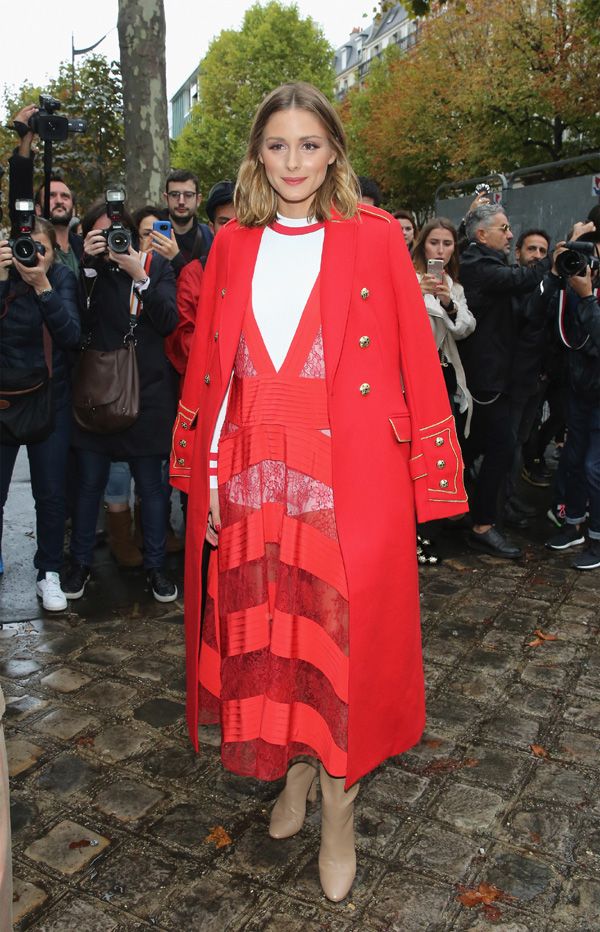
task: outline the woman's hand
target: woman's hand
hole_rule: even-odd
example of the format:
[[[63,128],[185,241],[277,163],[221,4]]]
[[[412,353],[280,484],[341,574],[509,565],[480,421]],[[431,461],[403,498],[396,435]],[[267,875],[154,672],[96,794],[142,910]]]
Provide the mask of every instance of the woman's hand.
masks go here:
[[[439,279],[436,277],[426,273],[420,278],[420,283],[422,294],[426,295],[427,294],[436,295],[436,289],[439,285]]]
[[[445,307],[449,306],[452,300],[450,292],[450,286],[445,278],[442,282],[438,282],[437,287],[435,291],[435,295],[443,306]]]
[[[147,278],[147,276],[140,259],[140,254],[130,247],[128,253],[115,253],[109,249],[109,257],[111,261],[130,276],[134,282],[140,282]]]
[[[212,547],[218,547],[218,535],[221,528],[220,509],[219,504],[218,489],[210,489],[209,509],[206,536],[206,540]]]
[[[93,257],[97,257],[102,255],[107,251],[106,241],[102,230],[91,230],[86,236],[84,242],[84,252],[86,256]]]
[[[10,266],[13,264],[12,249],[8,244],[8,240],[5,239],[0,241],[0,281],[5,281],[8,279]]]
[[[488,195],[484,192],[475,197],[475,198],[468,208],[468,214],[481,206],[488,205],[490,204],[490,199]]]
[[[31,267],[26,266],[14,258],[13,263],[23,281],[32,287],[37,295],[52,288],[48,279],[47,273],[54,260],[54,256],[53,251],[47,250],[44,255],[37,253],[37,261],[35,266]]]

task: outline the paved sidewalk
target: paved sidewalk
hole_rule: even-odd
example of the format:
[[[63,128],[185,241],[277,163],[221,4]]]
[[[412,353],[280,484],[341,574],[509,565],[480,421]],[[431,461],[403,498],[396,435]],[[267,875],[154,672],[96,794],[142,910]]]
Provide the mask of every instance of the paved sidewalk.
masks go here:
[[[48,932],[130,930],[291,932],[399,932],[501,929],[512,932],[594,932],[600,928],[600,649],[598,645],[600,572],[579,575],[568,567],[573,555],[544,552],[540,542],[553,531],[544,518],[517,540],[528,545],[523,560],[515,565],[470,553],[462,540],[445,537],[446,563],[422,571],[423,628],[428,690],[428,729],[420,746],[380,768],[363,781],[357,804],[358,876],[350,899],[339,906],[329,903],[320,892],[317,869],[319,807],[311,806],[305,829],[291,840],[275,842],[267,836],[268,812],[280,786],[240,779],[221,770],[217,729],[205,729],[200,756],[191,751],[184,724],[182,603],[160,606],[151,599],[141,571],[118,572],[105,547],[98,548],[94,581],[68,614],[44,615],[33,592],[33,512],[23,466],[10,493],[4,548],[6,575],[0,586],[0,681],[8,702],[6,732],[12,779],[16,928]],[[542,507],[544,494],[532,489],[528,496]],[[171,566],[181,575],[179,558]]]

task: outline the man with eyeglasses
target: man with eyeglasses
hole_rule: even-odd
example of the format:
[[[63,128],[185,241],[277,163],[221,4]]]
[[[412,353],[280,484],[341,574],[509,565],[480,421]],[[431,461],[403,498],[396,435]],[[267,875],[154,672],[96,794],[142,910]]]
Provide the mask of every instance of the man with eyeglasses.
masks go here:
[[[518,340],[518,331],[513,310],[513,299],[532,291],[550,269],[551,259],[545,258],[530,266],[511,266],[508,261],[513,236],[507,216],[500,205],[482,204],[466,216],[466,231],[468,245],[461,255],[460,276],[469,308],[477,320],[477,327],[471,335],[460,342],[459,351],[474,404],[470,435],[462,444],[465,461],[469,467],[482,455],[481,464],[471,494],[470,510],[473,523],[468,542],[473,548],[503,559],[518,559],[523,552],[496,527],[500,491],[504,486],[514,456],[515,440],[511,424],[510,394],[513,380],[513,362]]]
[[[154,230],[152,239],[153,249],[170,261],[176,276],[187,263],[194,259],[199,259],[204,265],[213,239],[213,233],[206,224],[199,223],[196,215],[202,199],[199,189],[197,176],[187,169],[175,169],[170,172],[166,180],[164,196],[167,206],[168,216],[172,226],[172,232],[170,238]]]

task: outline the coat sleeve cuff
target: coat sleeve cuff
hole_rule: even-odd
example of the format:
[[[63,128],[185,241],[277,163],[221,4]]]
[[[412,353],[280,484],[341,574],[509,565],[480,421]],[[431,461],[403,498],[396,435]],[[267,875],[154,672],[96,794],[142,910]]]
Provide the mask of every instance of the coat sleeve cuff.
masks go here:
[[[173,486],[186,493],[189,491],[195,434],[198,413],[198,409],[189,409],[180,401],[173,431],[170,461],[170,481]]]
[[[454,421],[451,415],[443,421],[418,429],[417,436],[412,439],[409,464],[410,474],[414,483],[417,518],[419,523],[460,514],[468,511],[468,501],[464,484],[462,457]]]

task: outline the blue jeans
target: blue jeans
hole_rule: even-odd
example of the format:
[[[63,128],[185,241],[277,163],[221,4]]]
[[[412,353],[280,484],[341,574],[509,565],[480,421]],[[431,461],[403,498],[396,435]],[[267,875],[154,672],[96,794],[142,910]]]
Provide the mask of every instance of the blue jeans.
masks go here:
[[[572,393],[569,398],[567,424],[568,431],[564,454],[566,465],[566,501],[567,523],[574,525],[585,522],[586,510],[589,511],[588,534],[591,539],[600,540],[600,405]]]
[[[64,536],[66,512],[66,471],[71,432],[72,417],[70,404],[56,409],[54,431],[45,441],[27,445],[32,492],[35,504],[37,549],[34,559],[34,564],[41,574],[60,571],[63,561]],[[2,445],[0,449],[0,541],[1,537],[3,514],[19,446]]]
[[[71,556],[75,562],[88,566],[92,564],[97,515],[109,474],[111,463],[110,455],[78,449],[76,453],[78,470],[78,485],[74,510],[71,543]],[[158,455],[132,457],[127,461],[136,485],[136,491],[140,498],[141,515],[144,531],[144,567],[149,570],[164,566],[167,522],[167,500],[162,479],[162,457]]]
[[[131,493],[131,471],[127,462],[112,462],[110,468],[109,477],[104,494],[104,500],[106,504],[129,504]]]

